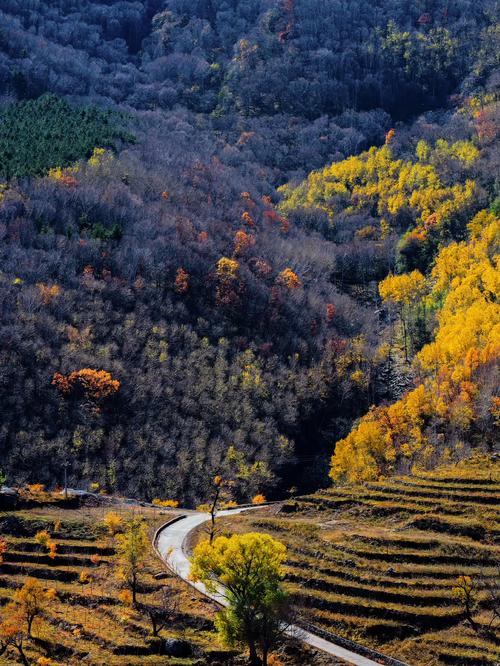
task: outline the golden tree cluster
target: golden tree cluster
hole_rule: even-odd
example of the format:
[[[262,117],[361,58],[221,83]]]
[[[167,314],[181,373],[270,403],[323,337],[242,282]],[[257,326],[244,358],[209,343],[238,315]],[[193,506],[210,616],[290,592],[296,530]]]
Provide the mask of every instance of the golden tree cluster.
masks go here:
[[[481,433],[481,442],[495,441],[500,398],[494,391],[500,353],[500,254],[500,220],[492,213],[483,210],[469,224],[470,240],[455,242],[442,249],[429,278],[425,280],[422,275],[414,273],[405,276],[389,277],[381,286],[381,294],[406,308],[425,297],[431,307],[438,308],[437,323],[433,341],[423,347],[413,362],[421,380],[415,388],[392,405],[372,408],[347,437],[337,442],[331,465],[331,477],[335,480],[357,481],[375,479],[395,471],[410,469],[412,465],[428,466],[465,455],[465,442],[470,442],[475,428]]]

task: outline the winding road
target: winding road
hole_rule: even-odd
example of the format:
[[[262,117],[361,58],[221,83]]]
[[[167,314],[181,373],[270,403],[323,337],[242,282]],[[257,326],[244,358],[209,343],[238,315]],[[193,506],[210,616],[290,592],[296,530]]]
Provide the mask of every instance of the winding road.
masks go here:
[[[206,596],[212,599],[221,605],[228,605],[224,595],[208,593],[203,583],[189,581],[190,561],[185,549],[187,538],[193,530],[208,520],[207,513],[191,512],[165,525],[157,531],[154,545],[159,555],[172,571]],[[290,627],[289,634],[295,636],[305,643],[324,652],[344,660],[349,664],[357,666],[380,666],[383,662],[370,659],[322,638],[299,627]],[[222,511],[218,513],[218,518],[227,515],[234,515],[245,511],[252,510],[253,506]]]

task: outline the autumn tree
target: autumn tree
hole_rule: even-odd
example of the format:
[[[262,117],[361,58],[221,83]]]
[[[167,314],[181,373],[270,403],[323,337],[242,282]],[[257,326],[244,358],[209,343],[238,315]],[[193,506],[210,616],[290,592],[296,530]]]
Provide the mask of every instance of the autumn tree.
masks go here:
[[[44,305],[48,305],[53,302],[53,300],[59,296],[61,292],[60,286],[55,284],[49,285],[42,283],[38,283],[37,285],[42,301]]]
[[[117,552],[119,557],[120,573],[121,577],[128,586],[132,595],[132,601],[135,606],[137,601],[138,578],[149,548],[150,544],[147,531],[147,526],[141,518],[132,518],[126,525],[124,532],[117,536]]]
[[[27,637],[22,625],[22,618],[17,608],[14,608],[11,604],[7,604],[2,610],[0,614],[0,657],[11,647],[15,649],[18,653],[22,663],[25,666],[30,666],[24,647]]]
[[[252,499],[252,504],[257,505],[264,504],[266,501],[266,497],[262,494],[256,494]]]
[[[97,370],[86,368],[80,370],[71,372],[68,376],[60,373],[55,373],[52,380],[52,384],[64,397],[77,396],[81,396],[91,404],[95,409],[99,409],[101,404],[106,400],[114,396],[120,390],[120,381],[113,378],[109,372],[102,370]]]
[[[463,575],[458,577],[452,590],[453,595],[461,604],[463,608],[465,617],[471,628],[477,631],[478,627],[477,623],[474,618],[478,603],[478,590],[475,582],[469,575]]]
[[[151,502],[154,505],[159,507],[170,508],[177,508],[179,505],[179,500],[154,498]]]
[[[207,541],[199,542],[194,551],[190,576],[196,581],[202,581],[210,592],[220,592],[226,599],[228,606],[218,614],[215,624],[223,641],[230,646],[247,645],[252,666],[267,665],[269,653],[289,624],[289,598],[283,586],[284,572],[283,565],[286,558],[286,546],[267,534],[248,533],[229,537],[219,537],[211,544]]]
[[[47,549],[47,552],[50,559],[55,559],[57,552],[57,544],[53,541],[51,539],[49,532],[46,530],[42,530],[37,532],[35,536],[35,540],[38,544]]]
[[[331,303],[327,303],[325,308],[326,314],[326,319],[329,324],[333,321],[335,314],[335,309],[336,311],[335,305]]]
[[[481,574],[474,577],[467,575],[462,575],[458,577],[452,590],[452,594],[461,604],[466,621],[477,634],[499,646],[500,640],[497,630],[500,626],[500,598],[498,587],[495,582],[498,578],[487,576]],[[500,574],[500,563],[497,563],[497,574]]]
[[[425,303],[424,298],[426,291],[426,280],[420,271],[415,270],[408,274],[398,275],[390,275],[379,284],[379,292],[384,302],[394,304],[401,322],[405,359],[408,363],[410,347],[413,351],[417,341],[416,328],[416,318],[418,314],[425,318]]]
[[[222,258],[218,260],[216,270],[217,275],[220,280],[232,280],[236,278],[237,273],[239,266],[238,261],[226,257],[222,257]]]
[[[221,499],[224,483],[222,476],[216,475],[213,481],[213,490],[212,497],[207,505],[210,516],[209,533],[209,543],[212,544],[216,533],[216,517],[220,507]]]
[[[255,222],[249,212],[245,211],[242,215],[242,221],[246,223],[251,228],[255,227]]]
[[[179,613],[180,607],[180,600],[178,590],[172,586],[163,586],[152,601],[155,603],[140,604],[139,608],[148,618],[151,624],[151,629],[153,637],[158,637],[163,629],[174,622]]]
[[[234,240],[234,255],[238,256],[244,253],[255,244],[255,238],[253,235],[249,234],[242,230],[240,230],[235,233]]]
[[[103,521],[108,531],[109,535],[113,537],[122,530],[123,522],[121,516],[114,512],[110,511],[105,516]]]
[[[216,297],[218,303],[225,305],[232,303],[237,299],[237,289],[239,285],[238,272],[240,265],[237,260],[225,257],[221,257],[218,261],[216,267],[217,282]]]
[[[290,290],[294,290],[299,288],[302,284],[300,279],[296,273],[290,268],[286,268],[280,272],[276,280],[277,283],[285,287]]]
[[[45,589],[37,579],[33,578],[28,578],[22,587],[14,592],[11,602],[5,608],[4,617],[9,618],[16,618],[20,623],[19,627],[25,629],[28,638],[32,637],[33,626],[36,620],[47,611],[57,596],[55,589]]]
[[[3,555],[7,550],[8,548],[6,540],[4,538],[0,537],[0,565],[3,561]]]
[[[176,292],[180,295],[186,294],[189,289],[189,275],[183,268],[179,268],[176,274],[175,283],[174,287]]]

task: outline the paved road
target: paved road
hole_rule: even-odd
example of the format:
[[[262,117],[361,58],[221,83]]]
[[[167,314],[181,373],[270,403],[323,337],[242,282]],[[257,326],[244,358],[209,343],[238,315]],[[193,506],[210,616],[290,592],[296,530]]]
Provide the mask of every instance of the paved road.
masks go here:
[[[207,521],[207,514],[197,512],[186,516],[178,521],[160,531],[156,543],[156,547],[162,558],[174,572],[201,592],[223,605],[227,605],[225,598],[219,594],[208,593],[203,583],[189,581],[190,561],[185,549],[186,540],[190,532],[197,527]],[[290,633],[299,637],[305,643],[334,656],[345,660],[346,662],[355,666],[380,666],[380,662],[376,662],[314,635],[297,627],[292,627]],[[218,517],[240,513],[252,508],[242,508],[218,512]]]

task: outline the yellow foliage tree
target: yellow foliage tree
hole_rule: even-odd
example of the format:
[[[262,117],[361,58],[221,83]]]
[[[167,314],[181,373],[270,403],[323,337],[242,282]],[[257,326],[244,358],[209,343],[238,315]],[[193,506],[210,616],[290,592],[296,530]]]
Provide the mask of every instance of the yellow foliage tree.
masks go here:
[[[282,634],[286,627],[286,604],[287,596],[282,584],[285,572],[283,567],[286,557],[286,547],[269,535],[257,533],[249,533],[229,537],[218,537],[212,545],[206,541],[199,543],[194,550],[191,569],[192,580],[203,582],[210,591],[219,591],[219,584],[223,586],[222,593],[228,601],[229,607],[220,612],[216,619],[216,625],[223,641],[231,646],[247,644],[250,654],[250,663],[254,666],[267,664],[268,654],[278,636]]]
[[[375,479],[395,471],[408,470],[415,464],[427,466],[453,455],[453,444],[458,455],[463,455],[465,442],[470,440],[472,427],[477,427],[481,442],[497,441],[496,406],[500,401],[494,390],[500,351],[500,221],[493,213],[482,211],[469,224],[470,240],[452,243],[441,250],[427,283],[430,302],[438,309],[437,326],[433,341],[423,347],[413,362],[421,380],[418,386],[392,405],[373,408],[345,438],[337,442],[332,460],[330,476],[336,481],[355,481]],[[411,299],[413,283],[425,294],[422,276],[388,278],[381,286],[381,296],[404,303]]]
[[[228,305],[235,302],[237,299],[235,289],[238,283],[237,277],[238,279],[239,261],[225,257],[221,257],[218,261],[216,267],[216,271],[218,282],[216,293],[217,300],[219,304]]]
[[[92,156],[89,158],[88,163],[92,168],[98,168],[103,166],[108,165],[113,161],[113,156],[112,152],[104,148],[96,147],[93,151]]]
[[[105,515],[104,520],[104,524],[107,528],[108,532],[111,536],[115,536],[121,530],[123,526],[123,522],[121,517],[117,513],[110,511]]]
[[[424,298],[427,287],[426,280],[420,271],[415,270],[410,273],[401,275],[390,275],[379,284],[379,292],[384,302],[395,304],[400,319],[403,336],[405,359],[409,361],[409,343],[413,344],[415,340],[414,325],[415,317],[419,312],[425,319],[425,302]]]
[[[418,142],[415,160],[395,159],[390,138],[382,148],[371,147],[368,151],[313,172],[299,186],[285,185],[280,188],[283,199],[280,208],[285,214],[300,208],[317,208],[325,211],[334,223],[339,214],[356,216],[364,212],[371,216],[375,213],[384,220],[385,227],[407,227],[408,217],[412,218],[419,240],[424,241],[428,235],[434,232],[442,233],[460,215],[466,215],[477,198],[475,183],[469,179],[450,185],[446,184],[441,174],[444,161],[453,160],[457,165],[456,171],[466,176],[470,167],[478,157],[478,150],[471,142],[461,141],[451,144],[443,140],[438,140],[433,148],[424,141]]]
[[[48,610],[49,606],[53,603],[57,596],[55,589],[45,589],[40,582],[40,581],[34,578],[28,578],[22,587],[14,592],[12,600],[7,606],[5,614],[8,617],[16,617],[21,623],[21,628],[26,630],[27,636],[31,637],[35,621]]]
[[[239,262],[233,259],[222,257],[218,260],[216,268],[217,276],[221,279],[235,279],[239,266]]]
[[[147,527],[142,519],[138,518],[134,518],[128,522],[123,533],[117,536],[117,548],[120,564],[120,574],[122,578],[128,586],[132,595],[132,603],[135,605],[137,601],[137,593],[139,574],[141,570],[150,545],[147,531]]]
[[[282,285],[291,290],[298,289],[302,284],[300,279],[296,273],[290,268],[286,268],[280,272],[276,280],[277,283]]]

